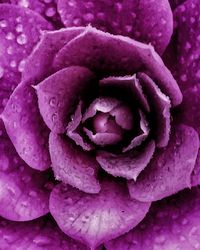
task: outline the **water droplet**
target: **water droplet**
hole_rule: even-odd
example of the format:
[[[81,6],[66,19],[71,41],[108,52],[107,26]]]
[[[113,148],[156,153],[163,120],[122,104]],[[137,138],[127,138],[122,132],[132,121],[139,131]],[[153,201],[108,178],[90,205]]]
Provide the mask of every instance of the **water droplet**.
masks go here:
[[[51,107],[55,107],[57,102],[55,97],[53,97],[49,100],[49,104]]]
[[[7,27],[7,21],[5,20],[1,20],[0,23],[0,27],[3,28]]]
[[[23,25],[21,24],[17,24],[16,29],[17,32],[19,33],[23,31]]]
[[[184,75],[181,75],[180,79],[183,81],[187,81],[187,77],[186,74],[182,74]]]
[[[93,21],[94,17],[95,16],[91,13],[88,13],[83,16],[83,17],[85,21],[89,22]]]
[[[51,17],[55,15],[56,13],[56,12],[55,8],[51,7],[49,8],[45,11],[45,15],[48,17]]]
[[[4,74],[4,69],[0,66],[0,80],[3,76]]]
[[[24,59],[22,60],[21,60],[18,66],[18,70],[19,72],[23,72],[25,67],[26,60]]]
[[[6,39],[9,40],[13,40],[15,37],[13,33],[12,32],[8,32],[6,35]]]
[[[7,52],[9,55],[13,54],[13,48],[14,47],[10,46],[7,48]]]
[[[10,63],[10,66],[13,68],[15,68],[17,65],[16,61],[12,60]]]
[[[20,34],[17,38],[17,43],[21,45],[23,45],[27,43],[27,36],[24,34]]]
[[[76,1],[72,0],[69,0],[68,3],[69,6],[72,7],[76,6]]]
[[[73,20],[73,24],[77,26],[80,25],[81,25],[82,21],[80,18],[76,18]]]
[[[20,0],[19,3],[20,6],[23,7],[28,8],[29,7],[29,3],[28,0]]]

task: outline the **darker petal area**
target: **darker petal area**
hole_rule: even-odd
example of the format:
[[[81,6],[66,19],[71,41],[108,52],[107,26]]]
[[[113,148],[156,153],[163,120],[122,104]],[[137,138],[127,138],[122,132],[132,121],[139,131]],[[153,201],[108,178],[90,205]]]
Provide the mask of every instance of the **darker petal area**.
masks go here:
[[[128,231],[138,224],[145,216],[150,206],[150,203],[144,203],[130,198],[128,191],[125,185],[119,182],[117,182],[111,181],[103,181],[101,184],[102,188],[99,194],[89,194],[81,192],[74,188],[60,184],[56,186],[51,195],[50,202],[50,211],[63,232],[75,239],[82,242],[90,247],[90,249],[94,249],[102,243],[114,238]]]
[[[186,250],[190,250],[199,249],[200,245],[200,227],[199,223],[200,217],[200,190],[197,188],[190,190],[186,190],[182,192],[177,195],[161,201],[154,204],[151,208],[149,213],[143,221],[135,228],[127,234],[124,235],[105,244],[107,250],[127,250],[131,249],[138,250],[154,250],[152,249],[161,250],[173,250],[177,249]]]
[[[52,132],[50,134],[49,143],[50,153],[52,162],[52,166],[56,179],[60,180],[64,183],[69,184],[85,192],[90,193],[98,193],[100,190],[100,185],[97,179],[97,174],[99,167],[98,163],[96,162],[95,158],[88,153],[83,151],[80,147],[75,145],[73,141],[61,135],[58,135]]]
[[[191,174],[194,168],[196,161],[198,151],[199,147],[199,137],[196,131],[192,128],[185,125],[174,126],[175,131],[173,131],[168,146],[165,148],[157,150],[148,166],[140,176],[138,177],[137,182],[130,181],[128,185],[131,197],[132,197],[141,201],[155,201],[176,193],[183,189],[191,186]]]

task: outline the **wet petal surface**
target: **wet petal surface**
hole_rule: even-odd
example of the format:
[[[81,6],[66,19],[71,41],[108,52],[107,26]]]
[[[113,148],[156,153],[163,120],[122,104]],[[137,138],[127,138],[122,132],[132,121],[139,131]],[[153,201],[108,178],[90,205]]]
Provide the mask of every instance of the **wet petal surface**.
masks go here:
[[[158,52],[162,53],[166,47],[172,34],[173,26],[172,14],[169,3],[167,0],[153,1],[144,0],[142,1],[130,1],[126,0],[112,1],[86,1],[74,0],[70,1],[66,0],[58,0],[58,10],[61,16],[61,18],[66,27],[73,26],[86,26],[90,24],[95,27],[113,34],[119,34],[131,37],[143,42],[153,44]]]
[[[50,159],[48,147],[48,141],[49,131],[42,119],[40,115],[38,107],[37,98],[35,91],[31,86],[27,86],[22,82],[15,90],[11,96],[6,106],[2,115],[3,120],[8,134],[12,142],[21,158],[31,167],[35,169],[41,170],[45,170],[50,167]]]
[[[8,250],[6,249],[14,250],[18,249],[23,250],[27,249],[32,250],[53,250],[57,249],[62,250],[89,250],[85,246],[81,244],[66,236],[57,226],[50,217],[43,217],[45,218],[35,220],[30,222],[23,222],[19,223],[8,221],[0,218],[0,244],[1,250]]]
[[[172,132],[171,138],[167,147],[156,151],[153,158],[146,169],[144,171],[138,178],[136,183],[130,181],[128,185],[129,187],[130,195],[134,198],[143,201],[153,201],[158,200],[178,192],[183,189],[191,186],[191,174],[194,168],[199,147],[199,138],[197,132],[192,128],[184,125],[180,125],[175,127],[175,131]]]
[[[199,249],[200,245],[200,227],[199,223],[200,217],[200,189],[193,189],[191,190],[186,190],[183,192],[166,200],[161,201],[154,204],[151,208],[149,213],[140,225],[139,225],[134,229],[127,234],[109,242],[105,244],[107,250],[127,250],[131,249],[138,250],[173,250],[177,249],[186,250],[194,250]]]
[[[110,181],[105,181],[101,184],[102,188],[99,194],[92,195],[81,192],[76,189],[60,184],[53,190],[50,200],[50,210],[62,231],[73,238],[82,242],[94,249],[103,242],[116,237],[128,231],[140,222],[148,211],[150,204],[139,202],[135,200],[131,200],[128,194],[126,187],[119,182],[117,183]]]
[[[99,166],[94,157],[88,153],[83,151],[79,146],[75,145],[73,141],[63,136],[55,134],[51,132],[49,140],[50,153],[52,162],[52,166],[56,179],[60,180],[64,183],[69,184],[85,192],[92,193],[99,193],[100,189],[99,181],[97,179],[97,173]]]

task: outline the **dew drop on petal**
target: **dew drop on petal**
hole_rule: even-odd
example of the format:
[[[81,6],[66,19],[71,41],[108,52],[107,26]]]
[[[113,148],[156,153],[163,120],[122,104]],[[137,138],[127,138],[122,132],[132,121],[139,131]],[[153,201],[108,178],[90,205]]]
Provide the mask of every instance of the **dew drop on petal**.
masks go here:
[[[21,45],[23,45],[27,43],[27,38],[25,34],[20,34],[17,38],[17,43]]]

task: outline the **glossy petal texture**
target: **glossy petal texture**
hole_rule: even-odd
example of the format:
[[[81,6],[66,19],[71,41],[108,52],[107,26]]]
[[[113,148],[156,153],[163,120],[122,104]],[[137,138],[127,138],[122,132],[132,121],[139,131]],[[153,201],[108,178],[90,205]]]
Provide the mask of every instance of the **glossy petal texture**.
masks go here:
[[[197,189],[187,190],[179,194],[168,199],[154,204],[151,209],[150,212],[141,224],[127,234],[116,239],[106,244],[106,250],[127,250],[131,249],[138,250],[173,250],[177,249],[186,250],[195,250],[200,248],[200,227],[199,223],[200,217],[200,190],[196,188]]]
[[[39,112],[37,101],[37,97],[34,89],[30,86],[28,86],[22,82],[15,90],[11,96],[3,112],[2,117],[8,134],[12,142],[21,158],[31,167],[35,169],[41,170],[45,170],[50,167],[50,159],[48,147],[48,141],[49,131],[42,119]]]
[[[57,31],[49,32],[44,32],[42,33],[40,42],[37,45],[27,60],[26,67],[25,67],[23,72],[22,73],[22,77],[23,81],[27,82],[30,84],[35,85],[35,84],[40,82],[53,73],[52,67],[52,62],[57,52],[66,44],[72,39],[78,35],[83,31],[83,28],[70,28],[68,29],[62,29]]]
[[[145,0],[141,1],[130,1],[126,0],[112,1],[110,0],[106,1],[102,0],[98,1],[93,0],[89,1],[74,0],[70,1],[66,0],[58,0],[58,10],[61,16],[61,18],[66,27],[73,26],[79,26],[81,25],[86,26],[90,24],[95,27],[113,34],[119,34],[131,37],[143,42],[153,44],[158,52],[162,53],[166,47],[172,34],[173,26],[172,14],[168,0],[154,1]]]
[[[49,140],[50,153],[52,162],[52,166],[55,176],[55,178],[67,184],[69,184],[85,192],[92,193],[98,193],[100,190],[100,186],[96,176],[99,167],[94,157],[89,154],[85,152],[79,147],[74,144],[72,140],[66,138],[60,135],[55,134],[51,132]]]
[[[134,76],[115,77],[110,77],[100,80],[99,84],[100,88],[107,89],[116,89],[120,91],[120,93],[123,93],[119,90],[123,90],[128,91],[131,96],[132,100],[136,102],[136,106],[137,105],[143,110],[147,112],[151,111],[145,95],[144,94],[140,83],[136,77],[136,75],[132,75]]]
[[[133,149],[126,153],[117,155],[105,151],[101,151],[97,152],[97,156],[96,158],[99,163],[104,170],[110,174],[116,177],[123,177],[130,180],[136,180],[141,171],[147,166],[151,159],[153,155],[155,148],[155,142],[151,141],[141,149]]]
[[[57,249],[62,250],[89,250],[85,246],[75,241],[68,237],[51,221],[49,217],[43,217],[45,218],[35,220],[30,222],[23,222],[19,223],[8,221],[0,218],[0,244],[1,250],[17,250],[15,249],[24,250],[28,249],[31,250],[53,250]]]
[[[152,111],[151,112],[154,116],[153,115],[154,128],[155,134],[154,134],[156,142],[157,147],[163,147],[167,146],[169,140],[170,130],[170,112],[171,104],[169,98],[169,97],[162,93],[153,80],[147,75],[143,73],[138,73],[138,77],[140,80],[141,84],[149,102]]]
[[[78,104],[79,100],[87,90],[92,90],[92,86],[95,85],[95,76],[91,71],[84,67],[72,66],[57,72],[46,79],[38,85],[36,87],[40,112],[47,126],[53,131],[57,133],[65,133],[67,124],[70,120],[70,116],[74,111],[74,105]]]
[[[182,95],[178,86],[173,77],[151,45],[146,45],[138,42],[127,37],[115,36],[108,33],[105,33],[88,26],[83,33],[72,40],[59,51],[56,56],[53,65],[56,70],[72,65],[84,66],[96,72],[103,77],[110,75],[132,75],[137,71],[142,68],[148,71],[151,77],[156,79],[159,87],[164,93],[170,97],[173,106],[179,105],[182,100]]]
[[[68,124],[66,129],[66,133],[68,137],[72,139],[77,145],[81,146],[84,150],[89,151],[93,149],[94,149],[94,144],[93,146],[91,142],[85,140],[84,136],[82,136],[81,131],[80,133],[79,127],[81,124],[83,116],[82,115],[82,102],[80,102],[77,106],[76,110],[73,115],[72,114],[71,120]]]
[[[143,201],[155,201],[176,193],[181,190],[187,187],[191,187],[191,174],[194,168],[199,147],[199,139],[198,135],[194,129],[185,125],[181,125],[173,128],[175,129],[171,136],[169,143],[167,147],[163,149],[157,150],[148,166],[144,171],[138,178],[136,183],[132,182],[134,181],[128,183],[130,194],[133,198]]]
[[[105,181],[101,183],[102,188],[99,194],[91,195],[81,192],[76,189],[59,184],[52,192],[50,199],[50,210],[62,231],[73,238],[87,244],[92,249],[104,242],[114,238],[128,231],[139,223],[143,219],[149,208],[150,203],[143,203],[130,198],[126,187],[122,184],[109,181]]]
[[[0,164],[0,215],[10,220],[21,221],[31,220],[39,217],[49,212],[49,198],[50,190],[48,190],[47,185],[49,182],[48,178],[50,177],[49,172],[40,173],[40,172],[32,169],[19,157],[14,148],[11,142],[8,138],[4,128],[2,122],[0,121]],[[0,244],[1,249],[2,245]]]
[[[30,54],[34,47],[40,39],[40,34],[41,30],[46,30],[51,29],[51,25],[35,12],[28,10],[15,6],[7,4],[1,4],[0,7],[0,98],[0,113],[1,113],[7,102],[10,95],[16,86],[20,81],[21,73],[24,69],[24,65],[28,55]]]
[[[62,27],[60,17],[57,11],[57,0],[46,0],[42,1],[38,0],[11,0],[9,1],[13,4],[19,5],[18,6],[31,9],[36,12],[40,14],[46,19],[51,22],[55,25],[55,28],[58,28]]]

